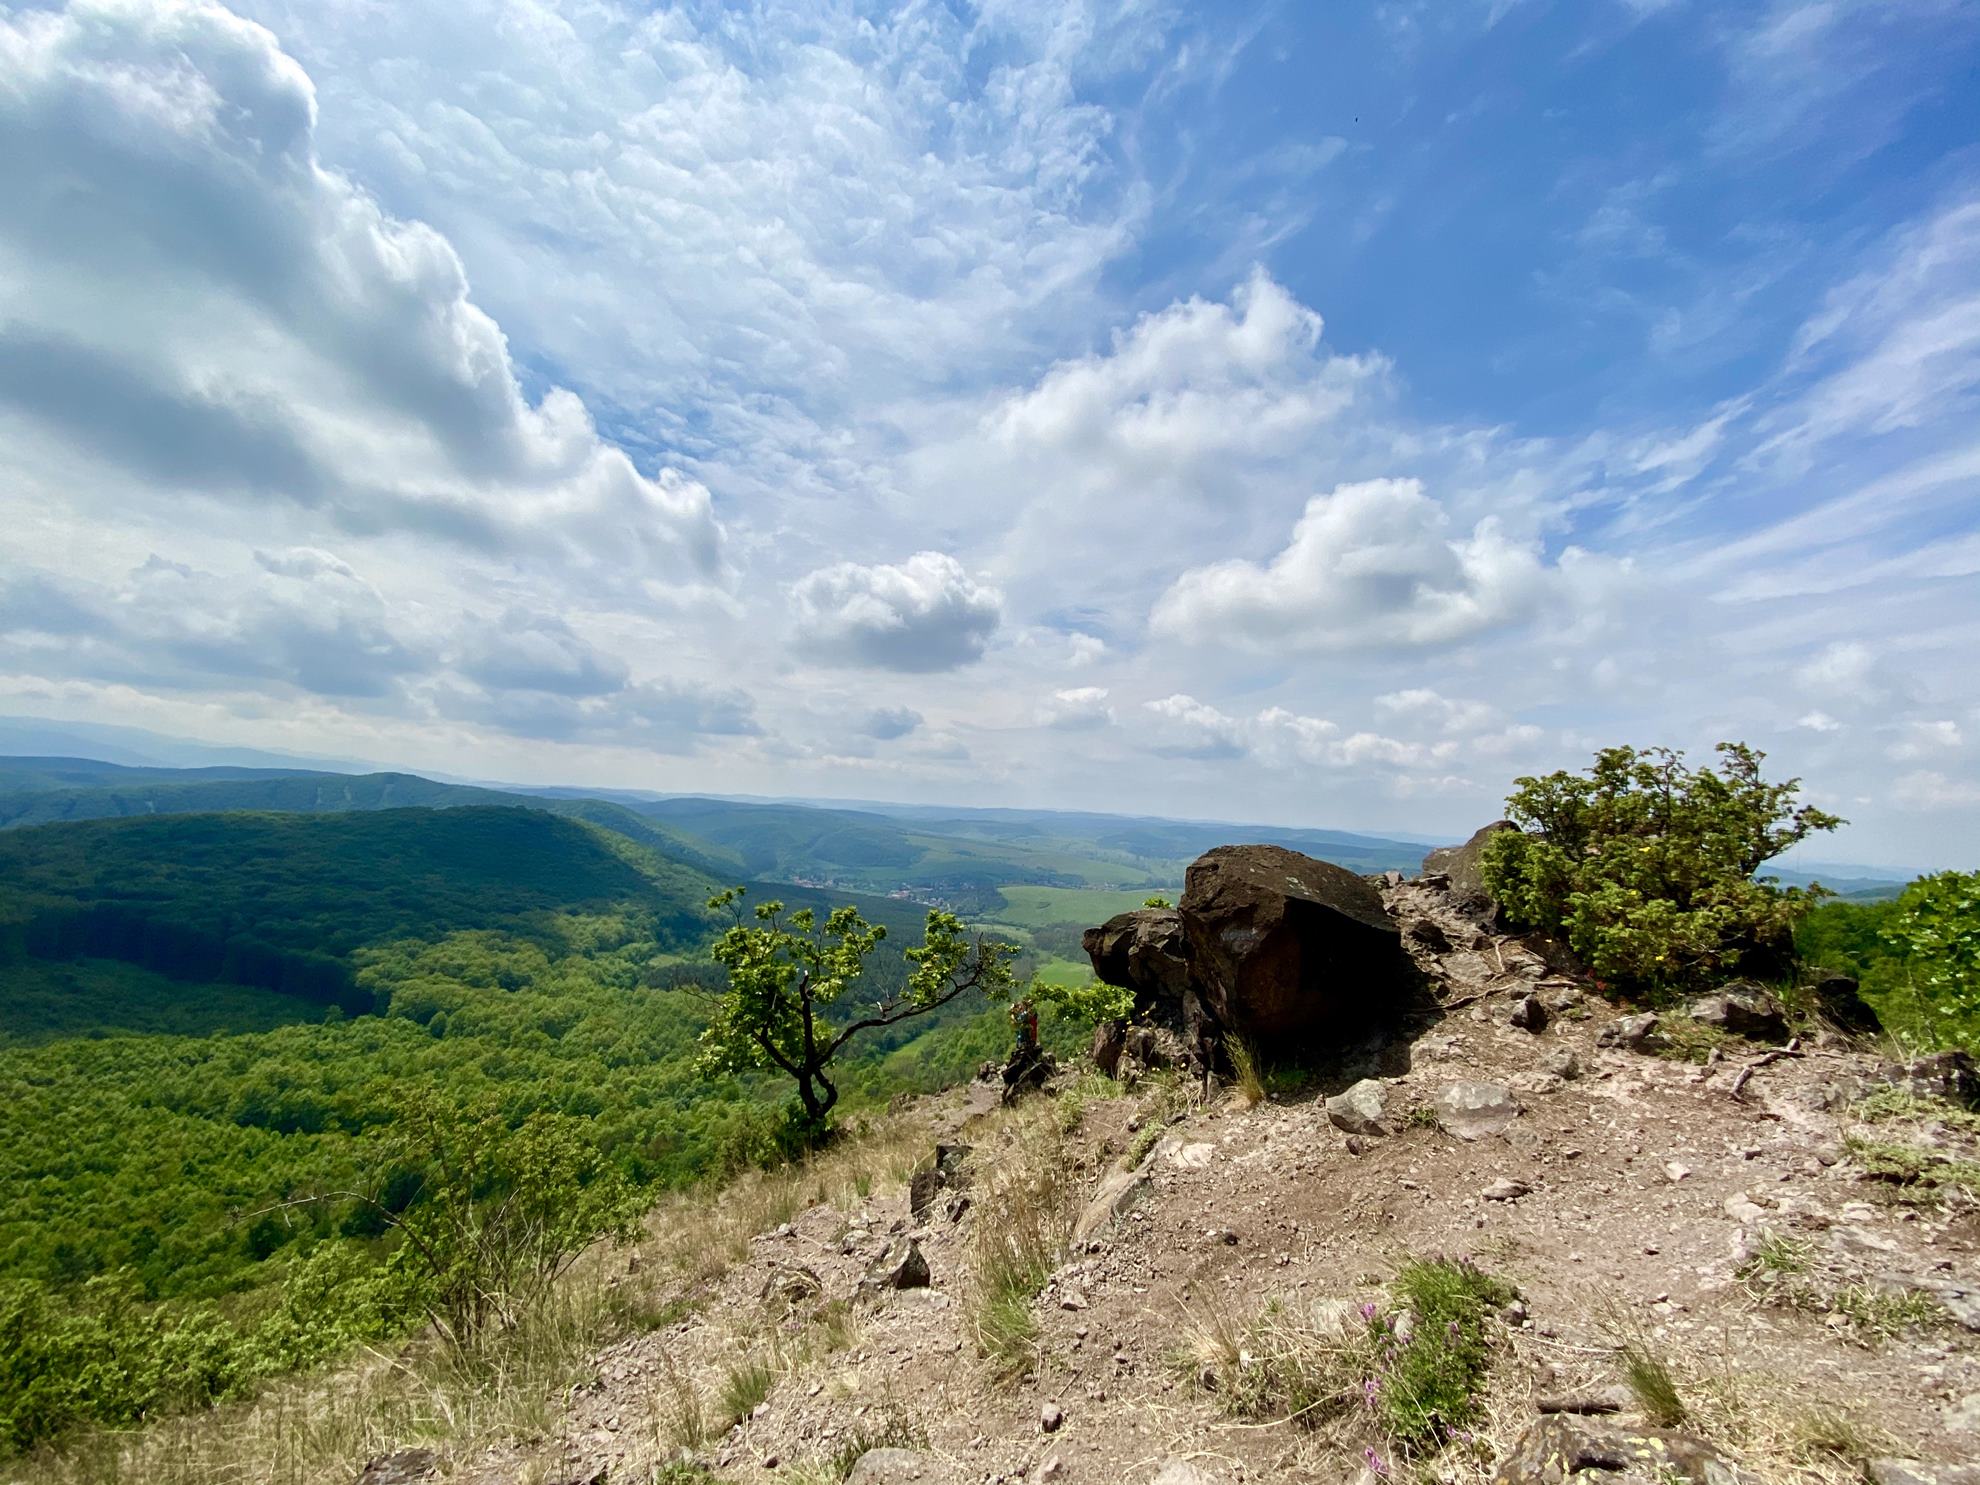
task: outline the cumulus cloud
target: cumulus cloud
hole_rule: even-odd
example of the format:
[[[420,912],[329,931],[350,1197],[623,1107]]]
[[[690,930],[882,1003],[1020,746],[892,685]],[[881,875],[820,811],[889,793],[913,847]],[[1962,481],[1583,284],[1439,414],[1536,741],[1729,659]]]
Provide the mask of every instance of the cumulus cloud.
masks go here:
[[[621,690],[628,682],[628,666],[616,656],[607,655],[581,638],[561,618],[511,608],[493,626],[476,626],[456,665],[462,674],[485,688],[537,691],[572,697],[598,696]]]
[[[431,663],[427,640],[398,633],[377,590],[329,554],[306,549],[261,556],[262,576],[225,576],[153,555],[114,585],[98,586],[26,570],[0,576],[0,652],[46,673],[180,688],[272,682],[325,697],[381,698]]]
[[[582,400],[562,388],[526,398],[501,329],[475,304],[455,249],[430,227],[397,218],[318,158],[313,83],[266,30],[202,0],[79,0],[67,9],[0,16],[0,153],[13,162],[0,204],[0,430],[92,472],[74,488],[110,511],[196,497],[315,510],[349,533],[407,532],[526,562],[577,562],[645,580],[707,580],[721,569],[721,536],[707,489],[673,469],[649,477],[599,434]]]
[[[1261,269],[1236,288],[1228,304],[1193,298],[1144,317],[1116,339],[1108,352],[1058,364],[1031,389],[993,409],[986,423],[993,440],[1013,450],[1104,461],[1104,467],[1173,476],[1179,461],[1189,466],[1240,450],[1251,452],[1287,444],[1347,407],[1360,383],[1383,368],[1380,361],[1318,355],[1323,320]]]
[[[1234,558],[1185,572],[1156,604],[1150,621],[1155,633],[1197,644],[1229,644],[1258,650],[1316,652],[1422,648],[1461,642],[1529,616],[1545,597],[1552,575],[1535,544],[1512,541],[1489,516],[1467,533],[1452,533],[1449,517],[1412,478],[1347,483],[1309,501],[1286,548],[1265,564]]]
[[[866,666],[905,672],[930,672],[954,669],[980,658],[1002,619],[1003,594],[974,579],[955,557],[925,550],[899,564],[863,565],[846,561],[811,573],[795,583],[791,595],[800,645],[830,663]]]
[[[1226,760],[1241,757],[1248,751],[1243,721],[1187,694],[1179,693],[1143,704],[1153,723],[1150,742],[1151,749],[1161,755],[1208,760]]]
[[[1039,720],[1042,725],[1062,730],[1084,730],[1110,725],[1115,717],[1106,687],[1089,686],[1057,690],[1039,710]]]

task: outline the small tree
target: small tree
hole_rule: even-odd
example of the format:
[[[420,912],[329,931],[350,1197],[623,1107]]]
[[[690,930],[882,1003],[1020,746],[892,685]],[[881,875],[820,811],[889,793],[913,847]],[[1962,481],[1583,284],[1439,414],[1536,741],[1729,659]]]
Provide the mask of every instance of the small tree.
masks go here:
[[[884,925],[868,924],[851,905],[832,909],[821,926],[811,908],[786,914],[784,903],[772,901],[755,905],[752,923],[742,910],[745,888],[735,887],[709,900],[711,910],[729,910],[735,920],[711,949],[714,959],[729,970],[729,986],[714,999],[714,1013],[702,1036],[704,1068],[715,1073],[774,1068],[794,1079],[801,1113],[800,1141],[809,1145],[824,1136],[840,1093],[827,1071],[834,1058],[854,1037],[929,1013],[973,990],[997,1000],[1010,997],[1017,946],[967,934],[959,917],[936,909],[928,912],[923,944],[905,951],[908,972],[901,988],[851,1002],[850,1019],[838,1025],[829,1013],[862,986],[867,960],[886,936]]]
[[[1800,780],[1769,784],[1759,776],[1764,754],[1738,743],[1721,743],[1721,768],[1688,768],[1677,750],[1620,747],[1601,750],[1585,775],[1559,771],[1541,778],[1521,777],[1508,801],[1508,815],[1522,830],[1493,836],[1481,861],[1484,881],[1514,923],[1558,934],[1600,975],[1641,987],[1688,987],[1752,960],[1791,953],[1793,921],[1812,903],[1810,894],[1753,878],[1765,862],[1817,831],[1833,830],[1840,818],[1796,801]]]

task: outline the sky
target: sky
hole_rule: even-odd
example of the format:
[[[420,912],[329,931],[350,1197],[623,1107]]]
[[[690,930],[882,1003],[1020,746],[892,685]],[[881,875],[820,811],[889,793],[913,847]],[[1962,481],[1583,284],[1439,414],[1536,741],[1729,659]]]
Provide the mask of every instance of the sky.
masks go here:
[[[1850,825],[1815,854],[1896,866],[1975,866],[1980,811],[1980,8],[1961,0],[1388,0],[1370,5],[1089,0],[644,6],[609,0],[90,0],[0,4],[0,711],[520,782],[1083,809],[1451,835],[1495,817],[1515,776],[1584,764],[1598,746],[1753,744]]]

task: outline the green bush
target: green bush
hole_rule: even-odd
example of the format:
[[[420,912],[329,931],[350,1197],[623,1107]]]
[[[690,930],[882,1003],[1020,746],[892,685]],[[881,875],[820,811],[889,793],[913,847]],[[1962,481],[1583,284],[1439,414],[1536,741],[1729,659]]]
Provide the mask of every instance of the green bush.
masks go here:
[[[1926,1035],[1936,1044],[1972,1043],[1980,1032],[1980,872],[1945,871],[1914,880],[1899,897],[1881,935],[1895,962],[1896,975],[1924,1014]]]
[[[1631,989],[1693,988],[1735,969],[1777,968],[1791,958],[1793,924],[1812,902],[1811,894],[1753,877],[1762,864],[1810,835],[1844,823],[1834,815],[1795,802],[1800,780],[1768,784],[1759,775],[1764,755],[1739,743],[1722,743],[1720,769],[1687,767],[1682,753],[1668,749],[1611,748],[1599,752],[1588,772],[1519,778],[1507,814],[1520,829],[1492,837],[1481,862],[1485,883],[1515,925],[1559,935],[1596,974]]]

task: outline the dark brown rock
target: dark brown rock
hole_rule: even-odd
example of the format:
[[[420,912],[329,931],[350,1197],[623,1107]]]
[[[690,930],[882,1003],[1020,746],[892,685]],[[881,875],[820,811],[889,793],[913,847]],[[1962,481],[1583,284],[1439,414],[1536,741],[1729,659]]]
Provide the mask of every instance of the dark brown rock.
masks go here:
[[[1111,1078],[1116,1076],[1126,1043],[1126,1026],[1118,1020],[1107,1020],[1096,1025],[1090,1053],[1092,1060],[1104,1075]]]
[[[1690,1006],[1689,1015],[1692,1020],[1737,1035],[1765,1041],[1783,1040],[1787,1033],[1786,1015],[1780,1003],[1766,988],[1750,982],[1740,981],[1727,984],[1718,993],[1700,998]]]
[[[1427,854],[1422,864],[1422,875],[1444,877],[1454,907],[1483,921],[1497,924],[1500,920],[1500,906],[1485,887],[1481,865],[1485,845],[1498,833],[1519,828],[1508,821],[1500,820],[1482,827],[1460,846],[1438,848]]]
[[[1217,1025],[1258,1042],[1311,1042],[1353,1034],[1397,1020],[1416,993],[1415,973],[1401,950],[1400,933],[1373,885],[1350,871],[1274,845],[1223,846],[1207,853],[1189,867],[1179,911],[1203,1005]]]
[[[1449,936],[1439,924],[1428,918],[1419,918],[1409,923],[1405,931],[1408,939],[1433,954],[1445,954],[1451,952],[1452,946]]]
[[[1597,1424],[1564,1413],[1540,1417],[1523,1432],[1496,1470],[1495,1485],[1654,1485],[1759,1485],[1758,1481],[1708,1444],[1692,1436],[1663,1430]]]
[[[869,1267],[861,1282],[861,1289],[868,1291],[929,1287],[931,1276],[929,1266],[916,1241],[911,1236],[892,1240],[885,1251]]]
[[[1086,930],[1081,941],[1101,982],[1135,991],[1136,1015],[1155,1014],[1173,1022],[1179,1021],[1182,999],[1192,986],[1188,943],[1179,912],[1173,908],[1144,908],[1116,915],[1101,926]]]
[[[1831,974],[1817,979],[1808,988],[1821,1015],[1839,1029],[1872,1036],[1882,1030],[1881,1021],[1875,1009],[1861,998],[1859,982],[1852,976]]]

